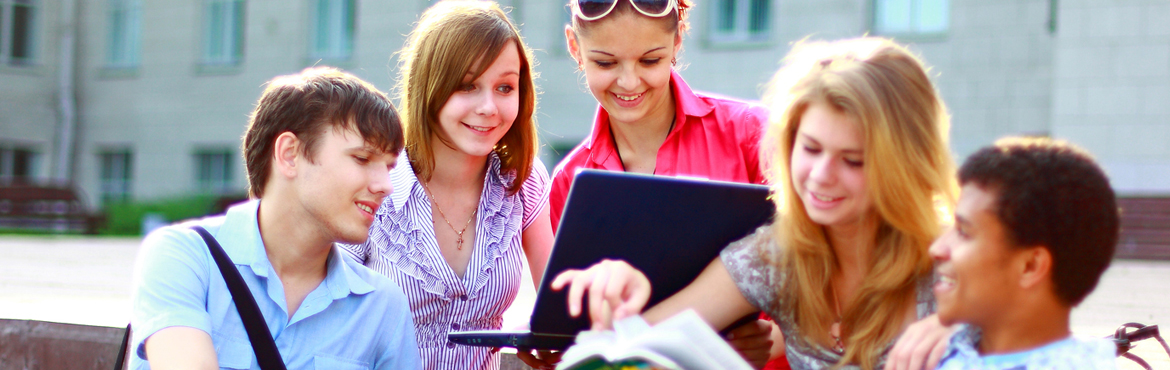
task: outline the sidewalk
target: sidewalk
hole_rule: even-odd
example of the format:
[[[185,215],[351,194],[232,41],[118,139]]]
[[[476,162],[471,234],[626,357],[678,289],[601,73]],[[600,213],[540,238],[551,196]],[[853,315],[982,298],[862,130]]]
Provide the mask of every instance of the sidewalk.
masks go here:
[[[140,238],[40,237],[0,236],[0,301],[0,318],[45,321],[116,327],[124,327],[129,318],[129,300],[132,269]],[[1170,261],[1150,261],[1116,260],[1112,265],[1093,294],[1073,312],[1072,323],[1074,334],[1104,336],[1112,334],[1118,325],[1127,322],[1161,325],[1164,338],[1170,339]],[[1134,352],[1146,359],[1156,369],[1170,369],[1170,358],[1152,341],[1136,348]],[[506,318],[508,324],[526,321],[520,308]],[[533,298],[530,291],[518,299],[517,306],[531,307]],[[1125,360],[1119,363],[1121,369],[1139,369]]]

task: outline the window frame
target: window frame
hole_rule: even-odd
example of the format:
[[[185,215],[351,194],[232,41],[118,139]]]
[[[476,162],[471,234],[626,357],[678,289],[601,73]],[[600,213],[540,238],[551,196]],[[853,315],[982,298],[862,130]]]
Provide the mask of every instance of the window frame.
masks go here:
[[[200,57],[201,64],[205,66],[220,66],[233,67],[241,64],[244,57],[245,35],[247,8],[246,0],[203,0],[203,30]],[[216,14],[223,15],[224,22],[217,27]],[[214,43],[217,38],[220,43],[218,47]]]
[[[43,155],[32,147],[24,146],[6,146],[0,145],[0,183],[24,182],[29,183],[35,182],[39,175],[40,161]]]
[[[99,164],[99,194],[102,204],[107,204],[113,202],[123,202],[131,199],[133,188],[134,156],[132,150],[125,148],[120,149],[107,149],[100,151],[98,156]],[[121,165],[120,172],[114,170],[115,164]]]
[[[0,66],[18,68],[36,67],[39,56],[40,33],[41,13],[42,3],[38,0],[0,0]],[[31,13],[28,17],[26,25],[26,37],[24,41],[27,56],[18,59],[12,56],[16,41],[13,31],[15,19],[15,9],[18,5],[27,7]]]
[[[234,177],[234,167],[236,156],[232,149],[226,148],[209,147],[196,150],[193,154],[194,170],[194,182],[198,191],[202,193],[220,195],[233,193]]]
[[[106,68],[113,69],[135,69],[139,67],[141,62],[142,14],[142,0],[108,0],[108,16],[109,24],[107,38],[107,47]],[[118,22],[119,18],[123,22]]]
[[[896,0],[874,0],[870,2],[870,31],[872,34],[885,36],[908,40],[918,40],[922,41],[939,40],[945,39],[950,32],[951,28],[952,0],[904,0],[909,2],[908,11],[911,13],[907,16],[908,20],[907,31],[893,31],[880,29],[882,24],[879,19],[880,8],[880,4],[886,2]],[[922,17],[917,12],[921,3],[927,1],[938,1],[942,3],[945,13],[944,17],[945,23],[942,30],[936,30],[924,31],[920,30]]]
[[[352,60],[356,42],[358,5],[356,0],[309,0],[310,16],[308,51],[309,57],[314,63],[319,60],[338,61],[347,61]],[[328,4],[329,13],[325,15],[328,29],[323,32],[322,23],[323,15],[321,11],[321,4]],[[326,44],[322,49],[322,39]]]
[[[715,46],[769,45],[773,42],[772,33],[773,29],[772,22],[774,15],[772,14],[775,1],[769,0],[719,0],[710,2],[711,10],[707,19],[706,40],[708,45]],[[730,1],[734,6],[735,13],[731,16],[730,23],[733,29],[725,30],[721,26],[727,14],[724,9],[725,1]],[[752,20],[758,17],[762,17],[762,29],[751,30]],[[759,9],[752,2],[759,1],[764,2],[762,16],[752,12]]]

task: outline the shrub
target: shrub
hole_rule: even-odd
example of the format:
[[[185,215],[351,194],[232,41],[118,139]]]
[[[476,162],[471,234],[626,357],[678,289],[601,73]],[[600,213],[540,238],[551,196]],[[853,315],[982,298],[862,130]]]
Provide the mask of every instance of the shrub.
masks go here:
[[[142,220],[148,214],[160,214],[169,224],[189,219],[202,217],[210,214],[215,211],[217,200],[221,197],[214,195],[197,195],[183,197],[162,199],[150,201],[126,202],[113,203],[105,205],[106,223],[98,234],[105,235],[142,235]]]

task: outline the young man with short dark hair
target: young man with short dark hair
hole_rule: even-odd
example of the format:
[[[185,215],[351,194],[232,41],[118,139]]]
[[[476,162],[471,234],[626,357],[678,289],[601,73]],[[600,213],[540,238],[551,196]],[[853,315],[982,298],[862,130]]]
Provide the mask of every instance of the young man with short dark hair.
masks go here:
[[[259,369],[249,338],[228,288],[202,237],[191,227],[202,226],[221,244],[253,296],[285,364],[291,369],[414,369],[420,366],[409,306],[400,288],[387,278],[344,257],[333,243],[364,243],[376,210],[392,189],[387,175],[404,143],[399,119],[387,96],[354,76],[329,68],[312,68],[295,75],[281,76],[269,82],[252,115],[242,146],[253,200],[230,207],[224,215],[163,228],[145,237],[134,272],[132,369]]]
[[[964,323],[951,339],[939,369],[1092,369],[1115,368],[1115,347],[1108,339],[1071,337],[1069,314],[1093,289],[1111,261],[1119,230],[1119,216],[1114,194],[1106,176],[1086,152],[1067,143],[1045,139],[1005,139],[970,156],[958,171],[962,189],[955,213],[955,224],[929,248],[940,276],[934,289],[938,305],[938,318],[945,324]]]

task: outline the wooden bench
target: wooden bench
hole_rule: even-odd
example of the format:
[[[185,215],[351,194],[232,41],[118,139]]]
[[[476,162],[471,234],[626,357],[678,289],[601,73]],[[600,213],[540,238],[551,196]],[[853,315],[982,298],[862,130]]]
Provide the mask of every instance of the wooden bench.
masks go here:
[[[79,232],[94,235],[106,220],[103,214],[90,212],[81,196],[71,187],[65,186],[43,185],[20,183],[0,184],[0,229],[36,230],[58,232]]]
[[[1166,197],[1120,197],[1116,200],[1121,211],[1121,233],[1115,254],[1115,258],[1170,260],[1170,196]]]

